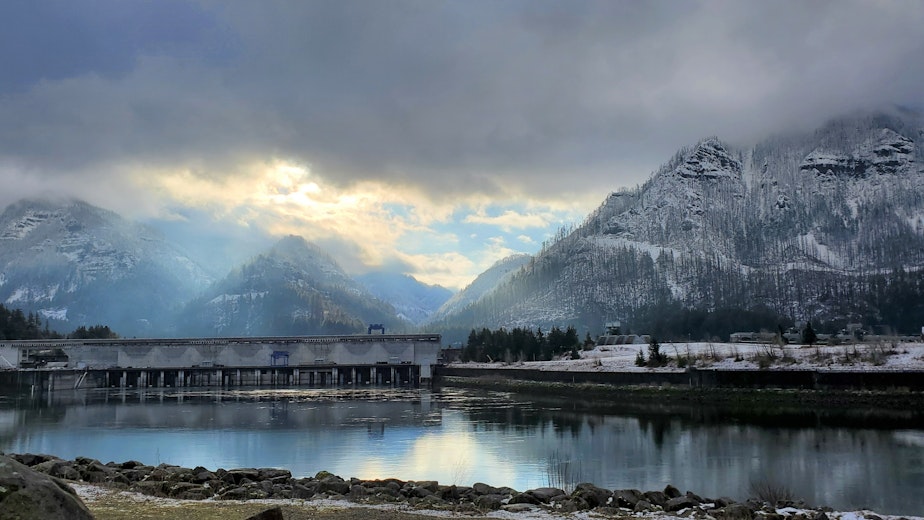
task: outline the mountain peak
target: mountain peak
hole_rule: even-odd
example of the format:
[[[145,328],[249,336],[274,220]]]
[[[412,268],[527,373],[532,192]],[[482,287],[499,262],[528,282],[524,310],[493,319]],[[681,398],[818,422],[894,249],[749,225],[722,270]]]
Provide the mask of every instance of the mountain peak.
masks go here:
[[[741,163],[732,157],[724,144],[717,137],[711,137],[701,141],[686,154],[686,158],[672,173],[682,178],[689,179],[711,180],[726,179],[740,179],[741,173]]]
[[[319,248],[302,237],[297,235],[287,235],[279,240],[269,251],[269,255],[285,260],[298,262],[306,257],[326,256]]]

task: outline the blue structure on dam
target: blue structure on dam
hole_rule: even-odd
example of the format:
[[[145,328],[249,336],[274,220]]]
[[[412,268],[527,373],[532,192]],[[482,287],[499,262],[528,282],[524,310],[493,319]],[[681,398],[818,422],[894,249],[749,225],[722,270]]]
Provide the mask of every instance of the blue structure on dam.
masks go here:
[[[113,387],[254,386],[278,385],[419,384],[430,380],[441,350],[441,336],[437,334],[369,334],[363,335],[207,338],[49,340],[0,341],[0,384],[55,390],[66,388]]]

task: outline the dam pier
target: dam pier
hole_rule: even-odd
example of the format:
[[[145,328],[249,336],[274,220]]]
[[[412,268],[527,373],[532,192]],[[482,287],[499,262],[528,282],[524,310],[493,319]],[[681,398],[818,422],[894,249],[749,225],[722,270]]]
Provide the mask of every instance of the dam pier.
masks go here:
[[[215,338],[141,339],[37,340],[0,341],[0,386],[47,391],[86,388],[151,388],[267,386],[413,385],[427,384],[431,381],[441,348],[439,334],[368,334],[364,335]]]

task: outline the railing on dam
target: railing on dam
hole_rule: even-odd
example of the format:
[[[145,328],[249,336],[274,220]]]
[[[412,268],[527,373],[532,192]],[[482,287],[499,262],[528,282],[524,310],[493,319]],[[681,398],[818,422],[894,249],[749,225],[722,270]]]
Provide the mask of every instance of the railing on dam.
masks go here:
[[[356,335],[283,336],[230,337],[198,338],[130,338],[102,339],[60,339],[28,340],[0,340],[0,347],[19,348],[62,348],[96,346],[181,346],[204,345],[220,346],[225,345],[274,344],[282,345],[305,344],[323,344],[389,342],[440,342],[441,334],[358,334]]]

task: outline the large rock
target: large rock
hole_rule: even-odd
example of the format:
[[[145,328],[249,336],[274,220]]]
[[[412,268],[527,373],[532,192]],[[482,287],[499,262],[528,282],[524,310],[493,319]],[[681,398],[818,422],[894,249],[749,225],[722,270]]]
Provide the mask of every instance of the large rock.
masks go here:
[[[587,502],[591,508],[604,506],[608,505],[609,501],[612,496],[612,492],[606,489],[594,485],[590,483],[582,483],[577,485],[571,495],[574,498],[581,498]]]
[[[39,473],[5,455],[0,455],[0,518],[23,520],[92,520],[93,516],[71,488],[63,482],[47,475]]]

